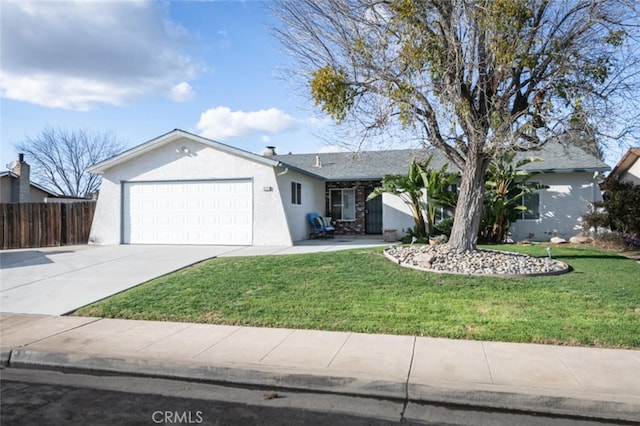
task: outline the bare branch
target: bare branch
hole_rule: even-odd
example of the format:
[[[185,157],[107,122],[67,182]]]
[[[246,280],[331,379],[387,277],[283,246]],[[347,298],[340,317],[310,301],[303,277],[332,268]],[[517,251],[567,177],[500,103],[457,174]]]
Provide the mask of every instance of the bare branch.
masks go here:
[[[111,132],[97,132],[84,129],[70,130],[59,128],[47,127],[39,135],[27,137],[21,142],[14,145],[19,152],[25,153],[27,162],[31,164],[33,180],[44,186],[53,188],[62,195],[77,197],[89,197],[99,190],[100,182],[100,176],[87,173],[86,169],[93,165],[114,155],[124,149],[123,143],[119,142]]]

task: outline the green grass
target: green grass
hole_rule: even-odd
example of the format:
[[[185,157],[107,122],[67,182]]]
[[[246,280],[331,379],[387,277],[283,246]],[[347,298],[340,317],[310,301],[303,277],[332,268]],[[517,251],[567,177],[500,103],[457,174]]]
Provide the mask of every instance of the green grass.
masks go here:
[[[476,277],[431,273],[400,267],[383,257],[380,249],[366,249],[283,256],[266,256],[213,259],[154,280],[79,310],[74,315],[156,320],[380,333],[513,342],[526,342],[636,348],[640,346],[640,265],[631,260],[597,249],[554,247],[553,257],[572,265],[571,273],[558,276],[519,278]],[[515,251],[541,256],[546,254],[541,246],[498,246],[493,248]]]

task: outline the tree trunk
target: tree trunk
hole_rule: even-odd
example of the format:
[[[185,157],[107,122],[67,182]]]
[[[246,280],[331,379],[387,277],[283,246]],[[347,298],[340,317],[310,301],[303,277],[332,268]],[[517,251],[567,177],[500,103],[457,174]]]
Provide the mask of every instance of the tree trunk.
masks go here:
[[[470,154],[466,162],[462,171],[460,187],[460,191],[451,234],[448,244],[454,248],[457,252],[473,250],[476,248],[477,238],[482,214],[485,179],[485,175],[490,162],[489,159],[481,155],[474,156]]]

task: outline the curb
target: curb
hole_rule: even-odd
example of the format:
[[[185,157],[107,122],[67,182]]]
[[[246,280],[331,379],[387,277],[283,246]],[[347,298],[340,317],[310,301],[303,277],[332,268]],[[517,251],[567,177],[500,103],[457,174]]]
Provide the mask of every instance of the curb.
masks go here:
[[[455,409],[522,414],[537,416],[551,416],[577,420],[616,422],[620,424],[640,424],[640,400],[628,402],[530,394],[512,391],[500,392],[483,389],[458,389],[401,382],[366,380],[358,378],[298,373],[277,369],[254,369],[250,367],[188,364],[156,359],[102,357],[94,354],[55,352],[21,349],[15,349],[10,352],[8,363],[9,367],[58,370],[102,375],[109,374],[190,381],[238,387],[330,394],[403,402],[406,407],[414,408],[407,413],[406,420],[421,418],[419,407],[424,406],[437,406]]]
[[[364,380],[356,378],[298,373],[292,373],[282,370],[253,369],[249,366],[245,368],[215,365],[190,364],[154,359],[102,357],[94,354],[59,352],[51,352],[23,349],[16,349],[11,351],[8,364],[10,367],[51,369],[98,374],[112,373],[133,376],[171,379],[229,385],[238,387],[273,388],[296,391],[309,391],[320,393],[342,394],[401,401],[406,399],[406,383]]]

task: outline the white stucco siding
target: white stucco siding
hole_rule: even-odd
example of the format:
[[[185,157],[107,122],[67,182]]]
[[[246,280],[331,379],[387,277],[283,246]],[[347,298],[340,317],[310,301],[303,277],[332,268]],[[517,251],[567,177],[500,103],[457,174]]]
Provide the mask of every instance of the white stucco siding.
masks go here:
[[[311,229],[306,217],[308,213],[314,212],[323,216],[326,214],[325,197],[325,182],[300,173],[289,170],[282,170],[277,176],[278,185],[280,189],[280,198],[290,230],[292,241],[299,241],[308,239]],[[301,184],[301,197],[300,204],[296,204],[292,203],[291,187],[293,181]]]
[[[95,210],[89,239],[89,243],[98,244],[119,244],[121,239],[121,186],[118,180],[113,180],[108,173],[102,176],[99,195]]]
[[[631,183],[635,185],[640,185],[640,160],[636,160],[632,166],[621,176],[620,181],[623,182]]]
[[[261,246],[274,245],[291,245],[292,241],[284,212],[277,188],[276,173],[273,167],[215,149],[209,146],[187,139],[183,139],[169,143],[109,169],[104,173],[90,238],[91,242],[101,244],[119,244],[121,240],[122,212],[122,182],[182,181],[228,179],[251,179],[253,186],[253,245]],[[182,152],[183,146],[188,152]]]
[[[520,219],[513,224],[510,231],[513,241],[529,240],[538,241],[547,241],[552,237],[557,236],[567,239],[581,231],[581,218],[588,210],[590,203],[602,199],[599,187],[593,177],[593,173],[560,173],[556,174],[544,174],[532,178],[530,182],[538,182],[549,186],[549,188],[540,191],[540,219]]]
[[[540,191],[540,218],[528,220],[520,219],[511,226],[511,238],[515,241],[527,239],[538,241],[547,241],[554,236],[559,236],[567,239],[581,231],[581,218],[588,210],[590,203],[602,199],[599,187],[593,177],[593,173],[558,173],[556,174],[543,174],[535,177],[530,181],[548,185],[550,188]],[[415,225],[409,208],[400,198],[391,194],[383,194],[383,229],[397,229],[400,237]]]
[[[409,230],[413,228],[415,224],[410,208],[399,196],[387,193],[382,194],[383,205],[382,209],[383,223],[383,230],[388,229],[386,230],[392,229],[396,230],[400,238],[407,234]]]

